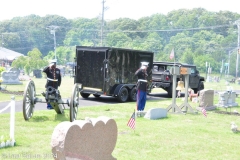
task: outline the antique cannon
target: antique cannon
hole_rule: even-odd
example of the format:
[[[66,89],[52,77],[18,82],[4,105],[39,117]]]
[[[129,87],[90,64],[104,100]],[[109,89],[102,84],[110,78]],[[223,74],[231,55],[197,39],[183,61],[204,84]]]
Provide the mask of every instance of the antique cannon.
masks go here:
[[[38,93],[37,95],[35,86],[34,81],[30,80],[27,84],[23,95],[23,115],[25,120],[29,120],[33,115],[34,110],[36,102],[37,103],[49,103],[53,108],[56,112],[58,114],[63,114],[64,112],[65,106],[63,105],[68,105],[70,108],[70,120],[71,122],[75,120],[76,120],[78,110],[79,100],[79,93],[78,88],[79,90],[78,84],[75,84],[73,90],[70,100],[63,100],[61,97],[59,90],[56,89],[50,86],[46,88],[46,91],[42,93],[40,94],[43,96],[45,97],[45,100],[38,98],[37,96],[41,95]]]

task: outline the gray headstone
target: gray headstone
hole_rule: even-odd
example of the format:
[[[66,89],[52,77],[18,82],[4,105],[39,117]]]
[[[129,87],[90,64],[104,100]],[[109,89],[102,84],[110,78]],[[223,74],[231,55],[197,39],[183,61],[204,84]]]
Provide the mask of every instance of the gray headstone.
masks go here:
[[[153,108],[149,110],[148,110],[144,117],[145,118],[153,120],[167,117],[167,109],[163,108]]]
[[[8,71],[6,71],[2,72],[2,77],[3,81],[2,84],[21,84],[23,83],[19,81],[20,70],[16,68],[12,68]]]
[[[205,90],[201,90],[199,96],[199,107],[197,107],[197,110],[202,110],[200,109],[205,108],[205,110],[215,110],[216,108],[216,106],[214,104],[214,90],[210,90],[204,89]]]

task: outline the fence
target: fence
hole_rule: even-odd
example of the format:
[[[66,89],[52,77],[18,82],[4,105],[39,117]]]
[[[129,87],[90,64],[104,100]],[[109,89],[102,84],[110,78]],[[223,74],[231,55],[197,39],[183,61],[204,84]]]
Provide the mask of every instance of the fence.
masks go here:
[[[13,95],[11,98],[11,101],[7,106],[0,110],[0,114],[1,113],[6,110],[10,107],[10,131],[9,136],[10,134],[10,138],[11,139],[7,140],[0,142],[0,149],[1,147],[10,146],[14,146],[15,142],[14,132],[15,124],[15,98]]]

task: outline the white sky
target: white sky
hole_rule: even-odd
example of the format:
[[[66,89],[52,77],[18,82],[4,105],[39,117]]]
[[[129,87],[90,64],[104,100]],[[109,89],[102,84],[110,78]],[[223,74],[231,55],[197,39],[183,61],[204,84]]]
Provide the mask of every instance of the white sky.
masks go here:
[[[111,20],[126,17],[133,19],[137,19],[157,13],[167,14],[169,12],[173,10],[181,9],[204,8],[209,11],[217,12],[221,10],[226,11],[236,12],[240,14],[240,2],[237,0],[105,0],[105,7],[108,7],[105,11],[104,18],[107,20]],[[96,17],[100,17],[102,10],[102,0],[0,0],[0,21],[10,19],[14,17],[19,17],[26,16],[31,14],[35,14],[40,16],[44,16],[48,14],[55,14],[64,17],[68,19],[72,19],[78,17],[92,18]]]

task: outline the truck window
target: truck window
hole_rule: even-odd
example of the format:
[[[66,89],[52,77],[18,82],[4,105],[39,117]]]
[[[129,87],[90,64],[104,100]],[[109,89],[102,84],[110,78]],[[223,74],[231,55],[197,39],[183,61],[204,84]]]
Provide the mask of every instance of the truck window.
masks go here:
[[[156,65],[153,66],[153,71],[158,71],[158,66]]]
[[[195,74],[196,72],[195,68],[191,68],[191,74]]]

